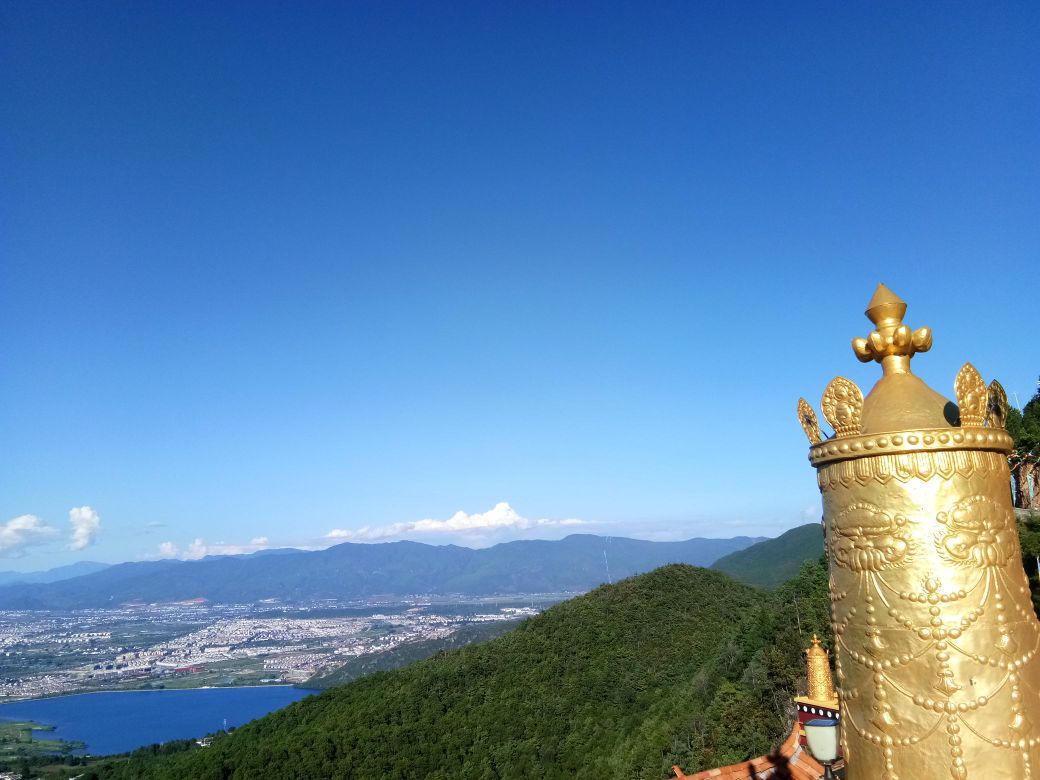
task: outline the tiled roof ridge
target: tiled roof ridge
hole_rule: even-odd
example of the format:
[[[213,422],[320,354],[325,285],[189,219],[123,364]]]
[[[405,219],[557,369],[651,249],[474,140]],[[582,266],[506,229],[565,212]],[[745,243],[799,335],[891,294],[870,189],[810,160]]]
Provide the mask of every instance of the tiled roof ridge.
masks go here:
[[[673,766],[676,780],[771,780],[821,780],[825,769],[807,751],[802,749],[799,743],[799,725],[796,720],[790,734],[778,750],[774,753],[723,767],[705,770],[691,775],[684,774],[679,766]]]

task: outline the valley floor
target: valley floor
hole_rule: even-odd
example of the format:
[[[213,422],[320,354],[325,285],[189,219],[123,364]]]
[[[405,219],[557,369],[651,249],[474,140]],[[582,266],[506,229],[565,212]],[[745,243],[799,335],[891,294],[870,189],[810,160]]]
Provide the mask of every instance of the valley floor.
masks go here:
[[[0,702],[99,690],[159,689],[305,683],[314,677],[326,677],[355,659],[376,656],[405,646],[448,638],[464,627],[512,621],[537,614],[542,608],[565,597],[561,594],[537,594],[499,599],[436,603],[422,598],[394,603],[337,605],[326,602],[302,606],[173,604],[62,612],[2,612],[0,620]]]

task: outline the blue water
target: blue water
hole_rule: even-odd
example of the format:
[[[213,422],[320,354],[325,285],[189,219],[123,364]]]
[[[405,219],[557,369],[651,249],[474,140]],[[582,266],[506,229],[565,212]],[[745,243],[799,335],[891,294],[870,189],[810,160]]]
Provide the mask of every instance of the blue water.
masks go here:
[[[57,727],[54,732],[45,732],[42,737],[84,741],[87,754],[102,755],[125,752],[147,745],[171,740],[197,737],[220,730],[226,717],[228,727],[239,726],[314,693],[313,691],[284,686],[112,692],[92,693],[0,704],[0,718],[7,720],[29,720]]]

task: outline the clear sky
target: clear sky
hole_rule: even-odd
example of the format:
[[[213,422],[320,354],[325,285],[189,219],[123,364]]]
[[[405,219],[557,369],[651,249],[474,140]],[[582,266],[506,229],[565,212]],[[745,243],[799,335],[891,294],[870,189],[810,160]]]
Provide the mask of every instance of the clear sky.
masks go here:
[[[522,2],[181,3],[3,3],[0,8],[0,547],[0,569],[40,569],[84,559],[109,561],[377,537],[472,544],[580,531],[651,538],[777,533],[819,515],[817,490],[794,409],[800,394],[815,404],[832,376],[843,373],[868,390],[879,370],[856,363],[848,341],[871,330],[862,310],[880,280],[909,302],[908,324],[935,328],[935,348],[914,360],[917,372],[944,395],[965,359],[1026,402],[1040,373],[1036,313],[1040,220],[1040,4],[1023,3]]]

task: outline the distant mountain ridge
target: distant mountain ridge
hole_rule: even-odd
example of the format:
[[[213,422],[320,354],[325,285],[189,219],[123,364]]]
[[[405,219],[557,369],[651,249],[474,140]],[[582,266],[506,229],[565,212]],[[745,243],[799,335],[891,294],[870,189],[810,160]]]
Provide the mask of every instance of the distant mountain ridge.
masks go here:
[[[775,539],[767,539],[722,557],[710,567],[725,573],[744,584],[773,589],[795,576],[805,562],[819,559],[824,553],[823,531],[820,523],[809,523],[789,530]]]
[[[111,564],[89,561],[79,561],[68,565],[57,567],[43,571],[26,572],[6,571],[0,572],[0,586],[16,582],[31,583],[50,583],[94,573],[108,568]]]
[[[436,546],[407,541],[372,544],[345,543],[319,551],[286,551],[281,554],[213,557],[197,561],[155,561],[118,564],[92,574],[49,584],[18,583],[0,587],[0,609],[61,609],[111,607],[134,602],[156,603],[201,598],[218,603],[243,603],[275,598],[287,601],[397,597],[424,594],[456,594],[466,596],[546,592],[580,592],[674,562],[707,567],[721,557],[761,540],[750,537],[659,542],[581,534],[554,541],[532,540],[507,542],[479,550],[450,545]]]

